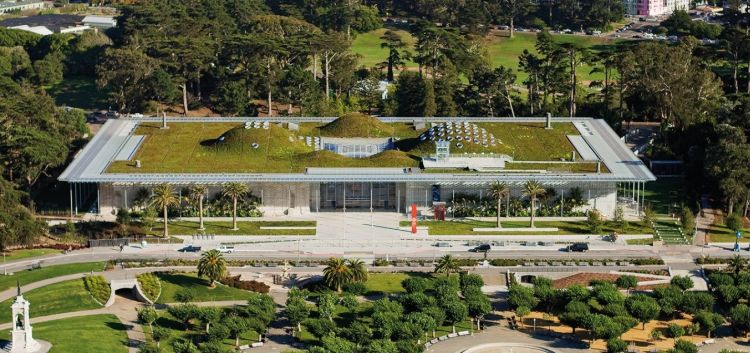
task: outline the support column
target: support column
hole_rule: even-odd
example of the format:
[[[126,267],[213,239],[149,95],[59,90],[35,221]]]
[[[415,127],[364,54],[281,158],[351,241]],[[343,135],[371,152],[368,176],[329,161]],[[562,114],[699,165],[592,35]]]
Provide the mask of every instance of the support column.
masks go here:
[[[373,185],[374,184],[370,183],[370,226],[373,227]]]
[[[346,183],[343,183],[343,212],[346,213]]]
[[[564,209],[564,189],[562,189],[561,192],[561,205],[560,203],[561,208],[560,213],[560,217],[564,217],[563,211]]]
[[[97,201],[96,205],[97,214],[101,214],[100,201],[100,194],[99,185],[97,182],[96,187],[97,197]]]
[[[74,216],[73,209],[73,193],[72,184],[69,183],[69,192],[70,210],[70,216],[71,220]]]
[[[75,215],[78,215],[78,206],[79,202],[78,201],[78,186],[75,182],[73,185],[73,191],[75,206]]]
[[[128,204],[127,187],[125,187],[124,190],[124,204],[125,210],[127,210],[129,209]]]
[[[396,186],[397,206],[397,213],[401,214],[400,213],[400,186],[397,182]]]
[[[452,191],[451,208],[451,217],[454,218],[455,218],[455,206],[454,208],[455,200],[455,188],[453,188]]]

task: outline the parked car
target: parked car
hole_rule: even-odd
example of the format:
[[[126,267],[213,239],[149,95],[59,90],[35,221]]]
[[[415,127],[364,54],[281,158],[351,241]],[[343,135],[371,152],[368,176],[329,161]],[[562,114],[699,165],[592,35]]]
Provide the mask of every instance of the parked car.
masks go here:
[[[491,249],[491,245],[489,244],[482,244],[478,246],[469,250],[471,252],[489,252]]]
[[[202,248],[199,246],[188,245],[178,250],[180,252],[200,252]]]
[[[450,243],[446,242],[438,242],[433,245],[436,247],[452,247],[452,245]]]
[[[232,246],[221,245],[215,249],[222,253],[233,253],[234,249],[234,247]]]
[[[567,249],[568,252],[580,252],[584,253],[588,251],[589,247],[587,243],[575,243],[573,244],[568,246]]]

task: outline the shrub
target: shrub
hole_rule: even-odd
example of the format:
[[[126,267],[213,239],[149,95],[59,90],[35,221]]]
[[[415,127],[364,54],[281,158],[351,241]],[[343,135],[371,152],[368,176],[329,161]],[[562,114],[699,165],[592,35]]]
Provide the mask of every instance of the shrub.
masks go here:
[[[404,279],[401,283],[405,290],[409,293],[419,293],[423,292],[427,290],[429,285],[426,279],[418,277],[411,277]]]
[[[621,339],[619,338],[613,338],[607,341],[607,352],[610,353],[618,353],[625,352],[627,348],[627,343]]]
[[[159,297],[161,293],[161,284],[159,278],[155,274],[151,273],[143,273],[136,277],[140,288],[143,293],[151,302],[155,302]]]
[[[248,281],[244,281],[240,279],[240,275],[235,276],[228,276],[218,281],[223,284],[231,287],[254,292],[261,293],[269,293],[270,287],[264,283],[252,280]]]
[[[93,276],[85,276],[83,280],[84,280],[84,285],[87,290],[92,296],[96,301],[103,305],[109,300],[111,289],[110,285],[104,277],[99,275]]]
[[[364,283],[356,282],[352,282],[354,283],[348,283],[343,286],[343,291],[354,295],[362,295],[366,293],[367,289]]]

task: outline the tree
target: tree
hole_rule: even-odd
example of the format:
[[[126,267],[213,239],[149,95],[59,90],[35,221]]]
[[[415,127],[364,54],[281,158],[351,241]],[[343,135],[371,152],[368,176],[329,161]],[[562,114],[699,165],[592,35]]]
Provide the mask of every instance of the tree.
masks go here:
[[[171,184],[163,183],[154,187],[151,202],[154,206],[163,209],[163,216],[164,230],[163,235],[165,238],[169,237],[168,228],[168,211],[169,207],[179,204],[179,200]]]
[[[667,337],[672,338],[673,338],[676,343],[677,339],[685,335],[685,329],[681,326],[674,323],[670,323],[666,329],[665,332]]]
[[[507,301],[511,308],[517,308],[521,306],[524,306],[530,309],[535,308],[539,302],[539,301],[534,295],[533,289],[517,284],[512,284],[509,288]]]
[[[247,184],[241,183],[228,183],[223,186],[221,192],[223,196],[231,199],[233,207],[232,206],[233,214],[233,230],[239,230],[237,223],[237,200],[244,197],[251,192]]]
[[[607,353],[618,353],[625,352],[627,349],[627,343],[621,339],[619,338],[612,338],[607,341]]]
[[[497,218],[496,222],[497,224],[497,228],[502,228],[501,221],[501,209],[502,201],[505,197],[509,195],[510,190],[507,184],[499,181],[494,181],[490,186],[489,195],[495,199],[497,203]]]
[[[198,203],[199,213],[199,226],[198,230],[205,230],[204,223],[203,203],[204,199],[208,192],[208,187],[204,185],[192,185],[189,189],[188,196],[190,199],[195,201]]]
[[[21,203],[22,197],[25,197],[25,193],[17,190],[12,183],[0,177],[0,213],[0,251],[5,251],[9,245],[29,245],[33,244],[37,237],[45,234],[47,227],[45,223],[35,219],[31,212]]]
[[[480,328],[480,322],[484,316],[492,311],[492,306],[486,295],[482,293],[480,287],[469,286],[464,292],[464,300],[468,311],[468,315],[472,317],[473,321],[476,321],[478,331]]]
[[[198,307],[193,304],[181,304],[179,305],[169,306],[167,310],[169,314],[182,323],[184,326],[186,332],[190,327],[190,321],[197,317]]]
[[[630,291],[631,289],[636,287],[638,282],[635,276],[629,275],[623,275],[619,277],[618,277],[616,281],[616,285],[620,288],[626,289],[626,290]]]
[[[159,326],[156,326],[152,328],[151,334],[151,338],[156,342],[157,348],[160,348],[160,342],[165,340],[170,337],[170,332],[169,330]]]
[[[358,259],[348,259],[346,264],[349,269],[351,276],[351,281],[356,282],[366,282],[368,277],[368,272],[367,268],[365,264],[362,260]]]
[[[158,312],[151,306],[146,306],[138,311],[138,319],[139,321],[148,325],[150,330],[153,332],[153,324],[159,317]]]
[[[456,272],[460,270],[460,267],[456,261],[451,255],[447,254],[440,258],[435,266],[434,272],[439,273],[445,273],[448,278],[452,272],[456,271]]]
[[[732,326],[736,331],[741,332],[747,332],[750,328],[750,308],[745,304],[739,304],[731,308],[729,317]]]
[[[534,180],[528,180],[523,186],[523,195],[529,197],[531,201],[530,206],[530,227],[535,228],[534,221],[535,204],[538,197],[545,194],[547,192],[538,181]]]
[[[515,21],[521,18],[529,13],[533,9],[533,5],[532,1],[528,0],[500,0],[499,2],[502,12],[507,19],[509,23],[510,33],[510,38],[514,38],[515,26]]]
[[[284,313],[292,326],[296,327],[298,333],[302,331],[301,323],[309,317],[310,313],[310,309],[303,297],[298,297],[290,296],[287,300]]]
[[[158,65],[156,60],[148,56],[138,49],[130,48],[123,48],[119,49],[111,48],[106,49],[102,58],[96,69],[97,73],[97,85],[101,88],[107,88],[118,106],[120,111],[131,111],[134,106],[140,103],[143,98],[143,93],[147,91],[146,84]]]
[[[326,263],[326,266],[323,271],[324,277],[324,281],[330,288],[334,289],[339,293],[341,293],[342,287],[346,284],[352,282],[352,271],[344,260],[340,258],[335,258],[331,257]]]
[[[448,300],[443,307],[445,311],[447,321],[451,322],[452,326],[452,332],[456,334],[456,323],[463,320],[467,317],[468,313],[467,307],[456,297]]]
[[[693,343],[689,341],[681,339],[678,339],[675,344],[673,349],[677,352],[682,353],[698,353],[698,349],[696,345]]]
[[[619,204],[615,210],[613,220],[616,226],[617,226],[621,233],[625,233],[626,230],[629,225],[628,221],[627,220],[624,215],[624,211],[622,207]]]
[[[386,79],[391,83],[394,79],[394,68],[405,68],[405,60],[409,59],[410,55],[408,51],[403,50],[406,46],[399,33],[388,29],[380,38],[384,42],[381,42],[381,48],[388,48],[388,56],[385,62],[380,64],[387,66],[387,72]]]
[[[628,310],[633,316],[641,322],[645,331],[645,324],[650,321],[655,319],[658,315],[661,309],[655,299],[641,295],[636,295],[629,298],[626,302]]]
[[[215,282],[220,279],[225,277],[227,273],[226,261],[223,256],[222,253],[215,249],[213,249],[203,253],[197,267],[199,277],[206,277],[209,279],[211,288],[215,288]]]
[[[560,321],[564,323],[572,328],[572,334],[575,334],[576,328],[584,326],[584,321],[589,314],[590,316],[590,307],[585,303],[578,301],[571,301],[565,306],[565,310],[560,316]]]
[[[696,225],[695,215],[693,213],[688,207],[683,207],[680,220],[681,224],[681,228],[683,232],[686,236],[691,237],[695,235]]]
[[[652,329],[649,335],[649,338],[654,341],[660,340],[662,336],[662,335],[661,331],[658,329]]]
[[[423,278],[419,277],[414,277],[410,276],[405,279],[401,282],[402,287],[406,290],[406,292],[410,294],[413,293],[422,293],[427,290],[429,285],[427,280]]]
[[[231,316],[222,321],[222,322],[228,329],[230,333],[230,337],[233,337],[235,340],[235,347],[239,349],[240,343],[239,345],[240,336],[245,333],[249,329],[249,325],[247,319],[242,317],[236,316]]]
[[[740,255],[735,255],[734,257],[730,258],[730,259],[727,265],[727,268],[735,274],[735,277],[737,275],[747,267],[747,261],[743,259]]]
[[[335,311],[336,303],[338,302],[337,297],[333,294],[329,293],[325,293],[320,295],[318,299],[317,306],[318,312],[320,316],[329,320],[332,321]]]
[[[525,306],[518,306],[520,307],[516,308],[515,313],[519,318],[520,324],[521,322],[521,327],[524,327],[524,317],[528,316],[531,312],[530,308],[529,308]]]
[[[218,307],[202,307],[198,312],[198,317],[205,325],[205,333],[210,335],[211,324],[217,322],[221,319],[222,313],[222,309]]]
[[[590,209],[588,213],[587,222],[588,227],[591,234],[600,234],[602,231],[603,222],[601,214],[598,210],[594,209]]]
[[[674,285],[681,289],[681,290],[686,291],[692,288],[693,288],[694,284],[691,278],[687,276],[675,276],[670,279],[670,284]]]
[[[724,323],[724,319],[722,315],[713,312],[707,311],[701,311],[693,316],[693,322],[698,324],[700,328],[703,328],[706,332],[708,338],[711,338],[711,333],[719,326]]]
[[[197,346],[191,341],[186,339],[180,339],[173,342],[172,345],[173,351],[176,353],[201,353]]]
[[[512,117],[516,117],[513,105],[513,94],[515,90],[514,85],[516,80],[516,76],[513,70],[501,66],[492,70],[486,67],[481,67],[474,71],[471,76],[470,84],[476,88],[481,96],[483,96],[487,109],[481,113],[494,117],[499,111],[499,107],[498,100],[506,103]]]
[[[742,219],[739,214],[734,213],[726,217],[725,223],[727,228],[731,229],[734,233],[741,231],[743,228],[743,224]]]

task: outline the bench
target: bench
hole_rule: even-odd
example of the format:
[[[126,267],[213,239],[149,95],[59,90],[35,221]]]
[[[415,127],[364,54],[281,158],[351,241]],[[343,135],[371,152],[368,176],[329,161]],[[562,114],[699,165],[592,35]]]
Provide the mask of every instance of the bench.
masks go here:
[[[460,331],[459,333],[458,331],[458,336],[465,336],[470,334],[470,332],[468,331]]]

